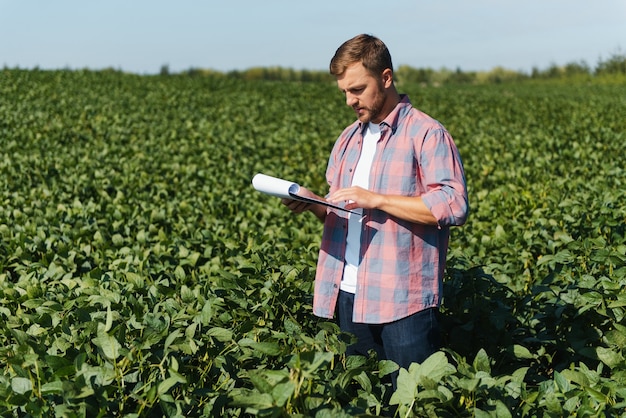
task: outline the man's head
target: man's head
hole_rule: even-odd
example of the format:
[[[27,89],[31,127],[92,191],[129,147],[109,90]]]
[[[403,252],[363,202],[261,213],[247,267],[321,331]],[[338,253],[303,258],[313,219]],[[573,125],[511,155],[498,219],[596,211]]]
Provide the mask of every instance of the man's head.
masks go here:
[[[337,77],[343,74],[348,66],[360,62],[374,76],[378,76],[386,69],[393,71],[392,61],[390,53],[385,44],[379,39],[373,36],[365,34],[361,34],[343,43],[337,50],[330,63],[330,73]]]
[[[399,100],[393,81],[393,73],[390,53],[384,43],[375,37],[368,35],[359,35],[343,43],[336,52],[330,63],[330,72],[336,77],[338,87],[346,95],[346,104],[353,108],[359,120],[364,123],[372,122],[379,123],[394,109]]]

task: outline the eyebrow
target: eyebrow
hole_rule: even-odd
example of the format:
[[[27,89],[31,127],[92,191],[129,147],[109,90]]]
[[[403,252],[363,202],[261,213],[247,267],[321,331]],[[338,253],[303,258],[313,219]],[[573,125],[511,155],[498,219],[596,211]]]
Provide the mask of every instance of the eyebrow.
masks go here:
[[[366,84],[356,84],[358,85],[351,86],[347,88],[339,89],[344,93],[348,91],[362,90],[363,89],[366,87]]]

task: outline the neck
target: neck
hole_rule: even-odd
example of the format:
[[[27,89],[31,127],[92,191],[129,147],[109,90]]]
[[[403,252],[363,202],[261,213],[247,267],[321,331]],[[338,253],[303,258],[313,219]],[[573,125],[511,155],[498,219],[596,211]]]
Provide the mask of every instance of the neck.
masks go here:
[[[400,95],[393,84],[387,91],[386,95],[386,99],[383,108],[383,112],[381,112],[381,121],[385,119],[395,108],[401,100]]]

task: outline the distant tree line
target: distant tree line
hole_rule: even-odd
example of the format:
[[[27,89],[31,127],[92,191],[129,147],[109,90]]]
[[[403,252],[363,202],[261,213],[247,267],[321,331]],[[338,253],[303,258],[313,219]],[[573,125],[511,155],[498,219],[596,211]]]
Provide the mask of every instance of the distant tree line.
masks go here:
[[[323,71],[305,70],[296,70],[291,68],[277,67],[254,67],[246,70],[235,70],[224,73],[213,70],[193,69],[186,71],[186,74],[193,76],[212,76],[225,77],[233,79],[252,80],[281,81],[313,82],[324,81],[333,81],[335,78],[328,73]]]
[[[415,83],[425,85],[462,84],[493,84],[534,80],[565,80],[590,81],[594,79],[601,79],[621,81],[626,81],[626,54],[619,52],[604,60],[600,60],[594,69],[584,61],[569,63],[563,66],[553,64],[545,69],[534,68],[528,73],[497,67],[489,71],[479,72],[467,72],[460,69],[452,70],[444,68],[437,70],[430,68],[415,68],[405,65],[399,66],[394,73],[400,83]],[[304,82],[334,81],[334,77],[325,71],[299,70],[280,67],[255,67],[244,70],[236,70],[228,72],[193,68],[182,73],[191,76],[210,76],[246,80],[289,81]],[[170,75],[168,67],[163,65],[160,75]]]

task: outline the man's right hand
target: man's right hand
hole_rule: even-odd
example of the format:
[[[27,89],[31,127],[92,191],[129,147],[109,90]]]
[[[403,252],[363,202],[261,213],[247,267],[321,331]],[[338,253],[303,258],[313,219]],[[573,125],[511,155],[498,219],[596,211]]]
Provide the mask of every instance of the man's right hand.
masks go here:
[[[312,204],[305,202],[300,201],[286,198],[282,198],[284,199],[281,199],[281,203],[286,206],[294,213],[298,213],[298,214],[310,209],[312,205]]]
[[[298,214],[304,212],[308,210],[315,214],[315,216],[323,222],[325,218],[326,214],[326,207],[322,205],[314,204],[286,198],[281,199],[281,203],[286,206],[294,213]],[[325,200],[309,190],[303,187],[300,187],[299,194],[305,197],[316,198],[316,199]]]

